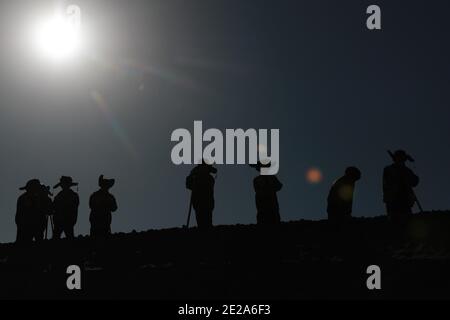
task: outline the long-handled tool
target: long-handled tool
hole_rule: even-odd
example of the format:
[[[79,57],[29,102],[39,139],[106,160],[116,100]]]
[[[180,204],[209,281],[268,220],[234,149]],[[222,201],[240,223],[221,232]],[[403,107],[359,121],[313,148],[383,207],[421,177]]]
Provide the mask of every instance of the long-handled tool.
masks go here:
[[[183,227],[186,229],[190,228],[189,227],[192,212],[193,202],[193,191],[191,191],[190,201],[189,206],[187,221],[186,225]],[[216,168],[212,167],[212,165],[208,165],[210,169],[209,173],[211,173],[214,180],[216,180],[218,176]],[[195,186],[195,182],[191,182],[189,183],[187,182],[186,184],[188,189],[194,190]],[[190,175],[187,179],[192,176],[192,171]]]
[[[190,228],[189,227],[190,221],[192,210],[192,194],[191,192],[189,207],[188,213],[187,222],[185,226],[186,229]]]

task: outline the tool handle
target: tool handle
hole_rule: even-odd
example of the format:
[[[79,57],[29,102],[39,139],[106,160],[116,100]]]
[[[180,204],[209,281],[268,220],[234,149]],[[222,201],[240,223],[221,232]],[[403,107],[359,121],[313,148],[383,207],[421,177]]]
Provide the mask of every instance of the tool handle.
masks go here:
[[[187,222],[185,226],[186,229],[190,228],[189,227],[190,221],[192,210],[192,192],[191,194],[189,206],[189,210],[188,213]]]

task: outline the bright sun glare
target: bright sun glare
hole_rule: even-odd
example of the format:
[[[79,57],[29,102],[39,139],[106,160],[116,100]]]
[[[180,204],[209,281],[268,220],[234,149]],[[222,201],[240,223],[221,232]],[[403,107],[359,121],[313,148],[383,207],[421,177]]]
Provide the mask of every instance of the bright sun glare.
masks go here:
[[[73,58],[79,53],[81,45],[81,41],[79,9],[68,7],[66,14],[58,13],[47,19],[45,19],[35,25],[33,32],[34,47],[41,56],[54,62],[64,62]]]

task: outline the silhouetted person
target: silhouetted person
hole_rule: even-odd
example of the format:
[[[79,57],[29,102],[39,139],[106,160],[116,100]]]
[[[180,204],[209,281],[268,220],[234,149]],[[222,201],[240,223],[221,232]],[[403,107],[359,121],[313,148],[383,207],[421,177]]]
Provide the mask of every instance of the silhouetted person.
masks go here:
[[[260,175],[254,178],[253,182],[257,212],[257,225],[276,225],[280,223],[279,202],[278,204],[277,192],[281,190],[283,185],[282,184],[275,175]],[[265,165],[260,162],[257,165],[250,165],[260,173],[262,167],[270,167],[270,163]]]
[[[37,242],[43,240],[45,230],[47,223],[47,216],[53,214],[52,202],[49,196],[49,189],[41,184],[38,179],[32,179],[23,187],[19,190],[25,190],[25,193],[18,198],[16,215],[15,219],[17,227],[17,234],[16,243],[32,242],[34,238]]]
[[[186,187],[192,191],[191,197],[192,205],[195,211],[197,223],[199,229],[208,229],[212,227],[212,214],[215,206],[214,197],[214,190],[215,180],[212,174],[217,174],[217,169],[204,162],[196,166],[190,173],[186,180]]]
[[[89,205],[91,210],[90,217],[91,229],[90,234],[94,237],[107,237],[111,232],[112,212],[114,212],[118,209],[115,197],[109,192],[110,188],[115,184],[115,179],[104,179],[103,174],[99,178],[98,182],[100,189],[91,195],[89,202]]]
[[[39,219],[42,219],[42,221],[45,221],[44,224],[42,231],[43,232],[39,231],[38,230],[39,234],[45,234],[45,238],[47,239],[48,230],[48,220],[51,219],[52,221],[52,217],[54,213],[54,209],[53,202],[51,198],[53,195],[50,190],[50,186],[41,185],[41,189],[42,193],[43,208],[43,216]],[[51,223],[50,226],[53,234],[54,230],[53,227],[53,223]]]
[[[75,183],[71,177],[62,176],[59,183],[53,187],[55,189],[59,187],[63,190],[59,192],[54,199],[54,228],[53,239],[60,239],[63,232],[64,232],[67,239],[74,239],[74,227],[77,221],[79,202],[79,197],[77,193],[70,188],[79,184]]]
[[[328,217],[329,221],[336,222],[342,222],[351,218],[355,185],[356,181],[360,180],[361,176],[361,173],[359,169],[355,167],[348,167],[345,171],[345,175],[340,178],[334,182],[330,190],[327,200],[328,203],[327,208]]]
[[[390,218],[395,221],[404,221],[412,212],[412,208],[416,200],[416,197],[413,188],[417,186],[419,182],[419,178],[411,169],[406,166],[406,161],[414,162],[414,159],[402,150],[397,150],[392,156],[394,163],[391,165],[384,168],[383,177],[383,199],[386,205],[387,213]]]

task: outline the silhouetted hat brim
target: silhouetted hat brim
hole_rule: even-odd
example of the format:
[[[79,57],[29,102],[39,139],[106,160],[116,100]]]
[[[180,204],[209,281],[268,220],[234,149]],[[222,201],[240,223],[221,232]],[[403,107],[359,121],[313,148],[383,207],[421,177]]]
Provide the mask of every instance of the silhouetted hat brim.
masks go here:
[[[21,190],[27,190],[33,187],[40,187],[41,185],[40,181],[38,179],[35,179],[28,181],[26,185],[18,189]]]
[[[104,187],[111,188],[115,183],[115,179],[104,179],[106,180],[102,180],[99,184],[100,187]]]
[[[60,182],[53,187],[55,189],[64,185],[67,185],[71,187],[76,186],[79,184],[74,182],[68,183],[64,182]]]
[[[101,175],[98,180],[98,184],[100,187],[111,188],[115,183],[115,179],[105,179],[103,175]]]
[[[60,180],[59,178],[59,183],[54,186],[53,188],[55,189],[62,186],[68,186],[70,187],[78,185],[78,183],[74,182],[73,181],[72,177],[68,176],[61,176]]]
[[[410,162],[414,162],[415,161],[414,158],[407,153],[403,150],[399,150],[395,151],[394,154],[393,154],[395,158],[399,158],[410,161]]]

